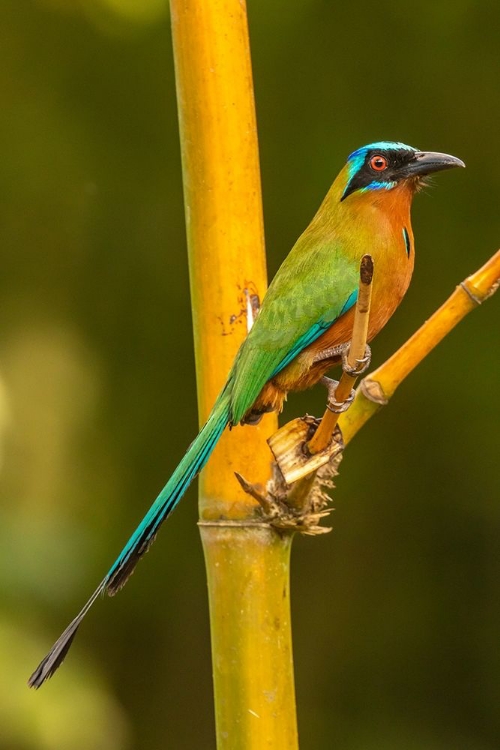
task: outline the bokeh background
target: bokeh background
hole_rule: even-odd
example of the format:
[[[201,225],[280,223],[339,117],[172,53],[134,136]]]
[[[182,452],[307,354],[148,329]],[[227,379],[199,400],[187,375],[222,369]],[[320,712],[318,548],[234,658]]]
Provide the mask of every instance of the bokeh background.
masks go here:
[[[178,133],[168,7],[165,0],[2,0],[0,7],[0,481],[0,749],[5,750],[214,749],[210,652],[204,568],[197,529],[196,487],[192,489],[123,593],[94,607],[58,677],[36,694],[25,687],[27,676],[94,587],[195,433],[197,422]],[[500,746],[500,562],[499,299],[494,299],[464,321],[404,384],[389,407],[363,430],[345,456],[335,495],[334,532],[322,539],[296,539],[293,560],[294,640],[301,747],[317,750],[492,750]],[[384,360],[499,243],[500,10],[491,0],[422,0],[340,3],[329,0],[249,0],[249,13],[259,128],[269,268],[271,275],[310,219],[349,151],[369,141],[393,139],[463,157],[469,169],[441,174],[414,203],[417,270],[407,299],[374,346],[374,365]],[[320,390],[290,399],[286,416],[321,412],[325,396]]]

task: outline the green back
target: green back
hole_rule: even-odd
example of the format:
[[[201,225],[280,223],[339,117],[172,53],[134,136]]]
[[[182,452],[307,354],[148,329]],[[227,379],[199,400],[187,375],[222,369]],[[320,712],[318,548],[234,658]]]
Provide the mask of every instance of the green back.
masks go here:
[[[236,358],[232,373],[231,415],[233,423],[237,424],[255,401],[265,383],[284,367],[338,318],[354,303],[357,288],[358,264],[352,254],[345,253],[338,239],[330,238],[322,231],[315,231],[310,227],[299,239],[277,273],[268,290],[257,318],[247,338],[243,343]]]

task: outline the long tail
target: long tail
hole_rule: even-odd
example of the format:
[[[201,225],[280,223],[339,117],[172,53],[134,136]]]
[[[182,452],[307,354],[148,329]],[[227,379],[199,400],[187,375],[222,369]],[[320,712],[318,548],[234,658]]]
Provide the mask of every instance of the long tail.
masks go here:
[[[65,630],[33,673],[28,682],[30,687],[39,688],[61,665],[69,649],[81,622],[99,595],[107,592],[111,597],[118,592],[127,581],[141,557],[145,554],[153,542],[160,526],[177,505],[196,475],[206,463],[229,421],[230,409],[230,395],[227,385],[220,395],[206,423],[187,451],[185,455],[141,522],[132,535],[109,571],[80,612]]]

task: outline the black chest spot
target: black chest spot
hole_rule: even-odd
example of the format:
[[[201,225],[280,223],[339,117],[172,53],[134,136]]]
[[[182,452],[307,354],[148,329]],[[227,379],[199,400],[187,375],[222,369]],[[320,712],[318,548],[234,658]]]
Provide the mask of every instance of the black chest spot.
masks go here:
[[[407,256],[409,259],[411,252],[411,242],[408,230],[404,226],[403,231],[403,236],[406,250]]]

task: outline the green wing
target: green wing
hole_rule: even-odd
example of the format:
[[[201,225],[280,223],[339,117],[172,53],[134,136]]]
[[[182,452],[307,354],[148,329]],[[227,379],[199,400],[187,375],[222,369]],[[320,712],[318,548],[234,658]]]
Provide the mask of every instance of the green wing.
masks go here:
[[[330,326],[355,303],[357,292],[358,268],[357,263],[343,253],[334,243],[313,246],[306,235],[302,235],[282,265],[267,292],[257,319],[238,353],[232,373],[231,416],[233,423],[237,424],[255,401],[263,386]]]

